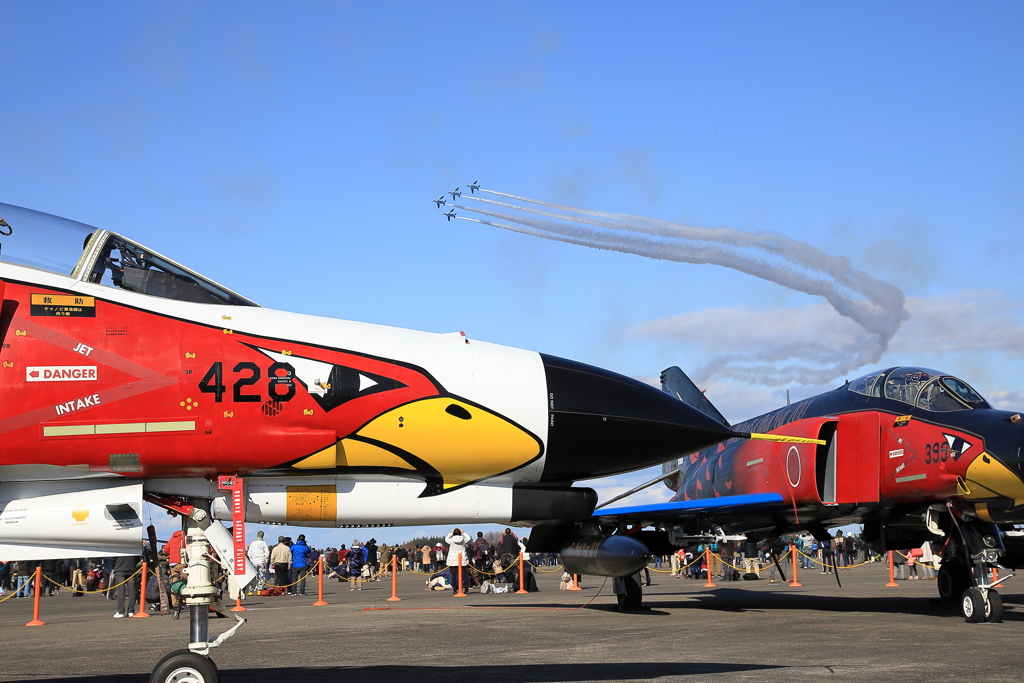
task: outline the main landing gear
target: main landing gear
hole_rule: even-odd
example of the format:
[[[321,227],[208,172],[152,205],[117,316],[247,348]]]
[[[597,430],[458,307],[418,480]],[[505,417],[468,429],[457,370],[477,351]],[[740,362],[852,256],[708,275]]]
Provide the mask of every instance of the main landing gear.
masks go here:
[[[208,509],[202,509],[199,502],[192,501],[192,505],[182,507],[179,511],[185,515],[185,526],[187,567],[185,571],[187,582],[180,592],[189,610],[190,640],[188,648],[173,652],[161,659],[151,673],[149,683],[219,683],[219,671],[208,655],[211,647],[217,647],[233,635],[246,622],[236,614],[226,609],[218,598],[216,589],[211,580],[211,547],[205,531],[212,523]],[[211,642],[209,639],[208,620],[211,607],[219,615],[235,619],[237,624]]]
[[[1014,574],[999,564],[999,560],[1005,551],[999,530],[996,524],[958,518],[958,513],[952,512],[953,524],[938,575],[938,589],[943,603],[957,604],[965,621],[971,623],[1000,623],[1003,616],[1003,606],[1001,597],[995,588]]]

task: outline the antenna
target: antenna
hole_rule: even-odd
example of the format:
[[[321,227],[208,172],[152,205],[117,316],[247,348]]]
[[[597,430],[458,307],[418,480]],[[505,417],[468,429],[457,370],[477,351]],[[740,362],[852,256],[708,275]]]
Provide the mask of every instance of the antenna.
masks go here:
[[[789,388],[786,391],[787,402],[786,404],[787,406],[791,405],[790,392]]]

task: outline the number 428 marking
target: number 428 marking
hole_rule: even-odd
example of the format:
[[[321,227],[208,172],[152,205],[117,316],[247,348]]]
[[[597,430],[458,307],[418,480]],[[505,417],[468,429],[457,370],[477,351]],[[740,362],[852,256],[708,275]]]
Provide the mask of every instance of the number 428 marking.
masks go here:
[[[291,363],[273,362],[267,370],[267,394],[270,400],[281,402],[289,402],[295,395],[295,372]],[[239,362],[233,368],[231,372],[240,375],[231,385],[231,401],[236,402],[260,402],[264,400],[261,392],[247,393],[246,388],[258,384],[262,377],[262,369],[255,362]],[[214,394],[216,402],[222,402],[227,388],[224,384],[223,363],[219,361],[213,363],[200,381],[198,387],[201,392]]]

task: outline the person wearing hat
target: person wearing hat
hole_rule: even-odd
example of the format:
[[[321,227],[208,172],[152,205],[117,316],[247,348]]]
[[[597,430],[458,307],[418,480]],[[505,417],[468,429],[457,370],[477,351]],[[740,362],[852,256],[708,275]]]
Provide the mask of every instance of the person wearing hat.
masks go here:
[[[279,536],[278,543],[271,552],[270,557],[270,562],[274,569],[275,575],[275,584],[280,587],[286,586],[289,582],[289,571],[291,563],[291,553],[284,536]]]
[[[306,578],[310,549],[306,542],[304,534],[300,534],[296,542],[291,545],[291,583],[294,584],[291,589],[290,594],[305,595]]]
[[[267,576],[268,563],[270,555],[270,550],[264,539],[264,531],[258,531],[256,539],[249,545],[247,552],[248,559],[254,567],[257,573],[258,582],[261,586],[266,582]]]

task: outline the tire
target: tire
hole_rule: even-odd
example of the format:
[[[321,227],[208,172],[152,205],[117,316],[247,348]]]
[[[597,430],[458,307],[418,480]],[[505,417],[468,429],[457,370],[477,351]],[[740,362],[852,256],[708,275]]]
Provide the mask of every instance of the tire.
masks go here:
[[[150,676],[149,683],[219,683],[219,672],[213,661],[208,658],[183,649],[170,653],[159,661]]]
[[[978,623],[985,620],[986,604],[980,589],[976,588],[968,588],[962,595],[960,603],[961,607],[961,613],[967,623]]]
[[[937,582],[940,597],[945,604],[953,604],[962,596],[964,591],[971,587],[972,582],[969,571],[960,563],[954,561],[947,563],[943,563],[939,570]]]
[[[986,622],[991,623],[1001,623],[1003,615],[1003,603],[1000,594],[994,590],[988,590],[988,603],[986,613]]]

